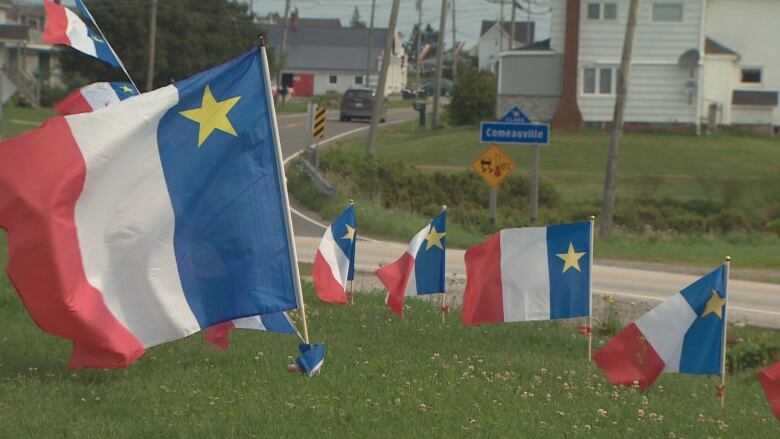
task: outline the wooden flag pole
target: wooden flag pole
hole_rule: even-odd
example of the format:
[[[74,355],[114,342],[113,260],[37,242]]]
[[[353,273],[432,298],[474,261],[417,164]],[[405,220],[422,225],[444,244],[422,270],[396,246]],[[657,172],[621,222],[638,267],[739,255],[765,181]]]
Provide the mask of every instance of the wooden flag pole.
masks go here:
[[[589,219],[590,223],[590,243],[589,266],[589,299],[588,330],[588,363],[592,362],[592,334],[593,330],[592,325],[592,308],[593,296],[592,292],[593,288],[592,284],[593,272],[594,235],[594,229],[596,217],[592,214]]]
[[[350,278],[349,283],[350,305],[354,305],[354,286],[352,278],[351,280]],[[356,201],[352,198],[349,199],[350,206],[354,206]],[[350,265],[350,270],[347,271],[354,270],[354,266]],[[352,255],[352,260],[349,262],[352,264],[354,259],[354,255]],[[353,239],[357,240],[357,231]],[[356,225],[356,230],[357,228],[357,223]]]
[[[443,290],[441,294],[441,311],[442,323],[445,323],[446,303],[446,296],[445,298],[446,290],[446,244],[443,252],[442,259],[443,257],[442,266],[442,275],[445,279]],[[442,205],[441,211],[445,213],[447,209],[447,205]]]
[[[722,357],[721,378],[721,382],[719,392],[721,406],[722,410],[725,406],[725,396],[726,374],[726,368],[727,326],[728,304],[728,284],[730,268],[731,258],[730,256],[726,256],[725,261],[725,268],[726,272],[725,279],[726,281],[724,291],[726,302],[725,306],[723,308],[723,324],[722,347]]]

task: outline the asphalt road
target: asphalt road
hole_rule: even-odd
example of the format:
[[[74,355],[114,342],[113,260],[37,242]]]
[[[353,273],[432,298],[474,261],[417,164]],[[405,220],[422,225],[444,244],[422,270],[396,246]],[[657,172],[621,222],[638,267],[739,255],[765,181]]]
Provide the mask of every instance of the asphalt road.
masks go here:
[[[598,265],[594,265],[593,274],[593,289],[595,294],[614,294],[622,298],[650,301],[661,301],[676,293],[697,279],[695,275]],[[731,279],[729,283],[729,320],[768,327],[780,328],[780,285]],[[293,222],[299,259],[303,262],[312,262],[321,237],[326,226],[318,217],[293,202]],[[406,248],[406,243],[382,242],[363,238],[358,245],[355,267],[362,271],[371,271],[399,257]],[[307,115],[282,115],[278,119],[283,151],[286,160],[310,145],[312,140],[306,129]],[[337,112],[331,112],[326,124],[326,142],[349,136],[367,136],[368,123],[360,122],[338,122]],[[464,250],[447,249],[447,273],[458,278],[465,278]],[[416,118],[417,113],[409,108],[388,111],[388,124]]]

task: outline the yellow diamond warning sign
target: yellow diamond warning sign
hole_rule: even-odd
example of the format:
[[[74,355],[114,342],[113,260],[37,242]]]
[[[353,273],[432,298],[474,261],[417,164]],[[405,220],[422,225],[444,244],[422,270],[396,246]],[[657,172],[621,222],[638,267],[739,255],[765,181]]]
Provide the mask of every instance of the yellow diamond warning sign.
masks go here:
[[[474,171],[482,177],[489,186],[493,187],[497,186],[514,171],[517,167],[516,163],[500,148],[496,144],[492,144],[471,164]]]

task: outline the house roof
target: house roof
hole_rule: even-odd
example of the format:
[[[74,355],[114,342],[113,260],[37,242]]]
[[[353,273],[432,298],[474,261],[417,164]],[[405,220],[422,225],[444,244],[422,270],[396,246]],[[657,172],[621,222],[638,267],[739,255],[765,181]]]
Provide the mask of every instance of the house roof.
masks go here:
[[[537,41],[531,44],[520,47],[513,49],[515,51],[545,51],[550,50],[550,39],[548,39]]]
[[[365,71],[367,64],[367,42],[369,38],[369,30],[364,28],[310,26],[302,25],[300,21],[298,26],[292,26],[288,28],[285,68],[293,70],[348,70]],[[373,32],[372,58],[371,67],[373,73],[378,71],[378,59],[383,50],[388,33],[387,28],[375,28]],[[281,44],[283,29],[282,23],[264,27],[269,45],[278,51]]]
[[[27,40],[29,37],[29,28],[25,25],[15,25],[5,24],[0,26],[0,39],[9,40]]]
[[[515,21],[515,31],[514,40],[525,43],[529,42],[526,40],[527,34],[527,29],[530,28],[530,41],[534,41],[535,37],[535,22],[531,21]],[[480,36],[484,35],[487,32],[498,22],[490,20],[482,20],[481,27]],[[511,24],[510,20],[502,23],[504,30],[507,34],[511,35]]]
[[[705,41],[705,54],[716,55],[729,55],[740,56],[737,52],[723,45],[708,36]]]
[[[298,18],[298,27],[320,27],[337,28],[341,28],[341,23],[340,19],[336,18]]]
[[[732,105],[763,106],[768,106],[773,107],[778,105],[778,91],[756,91],[734,90],[732,98]]]

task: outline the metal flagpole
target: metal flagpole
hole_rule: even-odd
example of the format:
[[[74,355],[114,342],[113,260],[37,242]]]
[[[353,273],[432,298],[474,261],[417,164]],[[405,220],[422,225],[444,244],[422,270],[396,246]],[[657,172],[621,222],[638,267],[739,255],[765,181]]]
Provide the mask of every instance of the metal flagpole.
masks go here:
[[[354,306],[354,286],[353,279],[349,279],[349,284],[350,304]],[[350,202],[350,206],[354,206],[355,204],[355,200],[351,198],[349,201]],[[350,261],[351,265],[353,263],[355,255],[353,253],[352,257],[352,261]],[[350,269],[348,271],[352,270],[354,275],[354,267],[350,265]],[[357,240],[357,233],[353,238],[353,239]],[[352,242],[354,243],[352,244],[356,246],[356,242]]]
[[[304,299],[303,297],[298,264],[297,255],[295,248],[294,234],[290,211],[289,198],[285,186],[286,179],[282,155],[281,145],[272,91],[270,85],[270,74],[266,49],[264,40],[261,36],[260,43],[261,60],[266,81],[265,84],[267,101],[272,121],[272,135],[276,151],[277,161],[277,166],[280,179],[279,183],[283,204],[289,245],[291,250],[290,257],[294,279],[294,286],[299,309],[300,309],[302,320],[304,342],[309,345],[309,338]]]
[[[132,85],[138,90],[139,90],[137,86],[132,79],[123,63],[107,39],[89,10],[87,9],[86,5],[82,2],[83,10],[88,16],[90,20],[100,34],[103,40],[109,48],[116,59],[118,61],[121,68]]]
[[[730,256],[726,256],[725,261],[725,284],[724,293],[726,301],[726,306],[723,307],[723,323],[722,346],[721,384],[718,392],[720,397],[721,408],[725,408],[725,395],[726,373],[726,349],[727,345],[726,341],[727,333],[728,296],[728,284],[730,268],[731,258]]]
[[[594,242],[594,229],[596,217],[592,214],[589,219],[590,221],[590,243],[589,266],[589,302],[588,325],[587,332],[588,330],[588,363],[592,362],[592,331],[593,333],[592,322],[593,284],[592,280],[593,276],[593,264]]]
[[[446,322],[445,321],[446,307],[446,247],[442,253],[442,260],[443,258],[442,267],[442,272],[445,277],[445,285],[441,294],[441,309],[442,323]],[[447,208],[447,205],[442,205],[442,212],[446,212]]]

